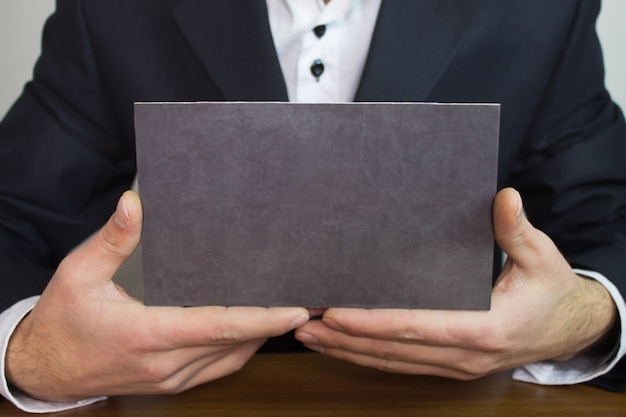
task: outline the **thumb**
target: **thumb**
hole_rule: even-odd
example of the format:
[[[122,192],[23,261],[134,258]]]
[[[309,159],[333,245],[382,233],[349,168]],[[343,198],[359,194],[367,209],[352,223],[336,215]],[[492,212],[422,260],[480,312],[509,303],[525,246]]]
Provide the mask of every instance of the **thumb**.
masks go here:
[[[89,277],[107,282],[111,280],[117,270],[136,249],[140,240],[142,220],[142,211],[141,202],[138,195],[132,191],[127,191],[122,195],[117,204],[116,210],[105,225],[83,245],[78,248],[67,257],[59,267],[59,269],[69,268],[73,276],[77,274],[83,279]]]
[[[524,214],[522,200],[520,195],[514,188],[507,188],[500,191],[496,196],[494,203],[493,214],[494,230],[496,242],[512,261],[522,268],[528,268],[540,261],[548,245],[551,241],[545,234],[533,227]]]

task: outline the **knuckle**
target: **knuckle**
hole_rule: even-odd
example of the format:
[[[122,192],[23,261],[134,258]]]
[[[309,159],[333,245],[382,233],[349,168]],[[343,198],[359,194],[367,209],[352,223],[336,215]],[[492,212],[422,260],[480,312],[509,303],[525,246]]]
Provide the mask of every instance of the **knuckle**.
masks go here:
[[[407,327],[401,330],[398,335],[399,339],[408,342],[419,342],[425,339],[424,335],[411,326],[407,326]]]
[[[181,392],[185,389],[184,385],[174,378],[169,378],[164,380],[158,384],[158,389],[161,394],[177,394]]]
[[[516,230],[516,233],[511,237],[511,241],[514,245],[518,246],[523,245],[527,242],[528,242],[530,235],[530,229],[528,228],[523,227]]]
[[[55,280],[59,280],[68,275],[69,275],[73,268],[72,269],[71,263],[71,259],[70,257],[66,257],[59,263],[55,272]]]
[[[124,346],[127,346],[131,353],[138,355],[149,355],[162,350],[163,340],[156,323],[152,323],[144,321],[145,325],[131,326],[125,329],[124,330],[121,342],[122,342]]]
[[[211,340],[216,344],[221,345],[225,345],[232,344],[238,342],[238,338],[231,327],[224,324],[218,324],[213,327],[211,336]]]
[[[390,373],[398,373],[397,365],[395,361],[390,360],[386,359],[388,360],[383,360],[377,363],[376,367],[375,368],[381,371],[387,372]]]
[[[479,354],[467,358],[460,363],[460,369],[465,375],[466,380],[470,380],[482,377],[493,372],[496,368],[494,363],[492,359],[489,355],[483,355]]]
[[[157,387],[160,392],[169,392],[173,383],[170,377],[174,373],[170,365],[158,360],[146,359],[139,366],[139,371],[144,381]]]
[[[228,369],[228,373],[235,373],[239,371],[244,367],[247,362],[247,358],[241,357],[237,357],[236,359],[232,361]]]
[[[49,285],[53,286],[59,290],[58,293],[67,296],[71,296],[76,289],[74,285],[74,279],[81,271],[72,262],[72,258],[66,257],[59,264]]]
[[[510,324],[499,321],[491,321],[477,330],[472,339],[471,347],[476,351],[494,354],[504,352],[510,344]]]
[[[392,343],[385,341],[379,340],[375,340],[371,342],[371,347],[377,358],[384,359],[386,362],[397,359],[397,351],[394,347]]]
[[[132,353],[142,355],[149,354],[158,350],[159,344],[153,337],[145,335],[141,335],[137,337],[133,337],[130,341],[129,339],[126,345],[127,345]]]
[[[104,253],[109,254],[117,254],[117,249],[118,243],[114,235],[108,227],[103,227],[94,237],[93,242],[97,249]]]
[[[500,333],[496,332],[492,332],[482,335],[476,341],[476,346],[478,350],[484,352],[488,353],[493,354],[501,352],[505,349],[506,344],[505,339]]]
[[[464,373],[455,377],[455,379],[466,382],[475,380],[485,375],[477,375]]]

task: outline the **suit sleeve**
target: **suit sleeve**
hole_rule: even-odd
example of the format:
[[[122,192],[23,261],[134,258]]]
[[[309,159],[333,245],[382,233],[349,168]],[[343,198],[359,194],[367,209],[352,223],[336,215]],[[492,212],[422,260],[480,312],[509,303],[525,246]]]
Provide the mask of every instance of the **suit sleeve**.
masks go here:
[[[103,224],[112,212],[121,193],[131,185],[135,170],[132,138],[124,138],[92,53],[88,30],[82,18],[82,2],[74,0],[58,1],[56,13],[47,22],[43,35],[42,54],[36,66],[33,78],[0,125],[0,311],[27,297],[41,293],[59,262],[69,251]]]
[[[624,164],[626,153],[626,125],[621,111],[612,101],[604,86],[603,56],[595,31],[595,21],[600,6],[598,1],[580,1],[576,18],[571,28],[569,37],[561,53],[559,63],[552,74],[543,98],[527,136],[527,141],[512,171],[511,184],[521,190],[529,219],[552,238],[573,267],[600,272],[615,285],[622,295],[626,294],[626,168]],[[626,389],[625,362],[621,361],[606,375],[597,379],[592,383],[614,390]]]

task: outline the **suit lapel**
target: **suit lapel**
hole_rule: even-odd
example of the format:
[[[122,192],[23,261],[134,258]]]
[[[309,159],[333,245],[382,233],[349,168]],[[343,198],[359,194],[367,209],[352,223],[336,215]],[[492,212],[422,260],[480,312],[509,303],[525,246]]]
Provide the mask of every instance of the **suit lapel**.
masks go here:
[[[287,101],[287,93],[280,66],[271,36],[265,1],[259,0],[183,0],[174,12],[174,16],[182,32],[225,99],[246,101],[261,100]]]
[[[355,101],[424,101],[446,68],[469,28],[473,17],[473,10],[465,0],[383,0],[365,68]],[[183,0],[173,13],[182,32],[221,93],[226,100],[265,100],[288,101],[287,92],[271,35],[265,1],[259,0]]]
[[[424,101],[446,68],[469,28],[473,15],[473,11],[467,2],[458,0],[383,0],[365,68],[355,101]]]

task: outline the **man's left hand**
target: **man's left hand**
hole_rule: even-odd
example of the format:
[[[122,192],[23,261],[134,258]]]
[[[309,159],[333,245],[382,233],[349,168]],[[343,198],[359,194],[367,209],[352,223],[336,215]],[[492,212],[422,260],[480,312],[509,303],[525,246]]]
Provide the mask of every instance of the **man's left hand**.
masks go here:
[[[455,311],[380,309],[330,309],[325,312],[322,320],[310,322],[297,330],[296,337],[308,347],[328,355],[362,365],[394,372],[435,375],[465,380],[543,360],[567,360],[599,343],[615,323],[617,314],[615,306],[607,290],[596,281],[577,276],[550,238],[530,224],[524,215],[520,196],[514,189],[505,189],[497,194],[494,204],[494,226],[496,241],[508,256],[507,260],[492,292],[492,303],[490,311]]]

